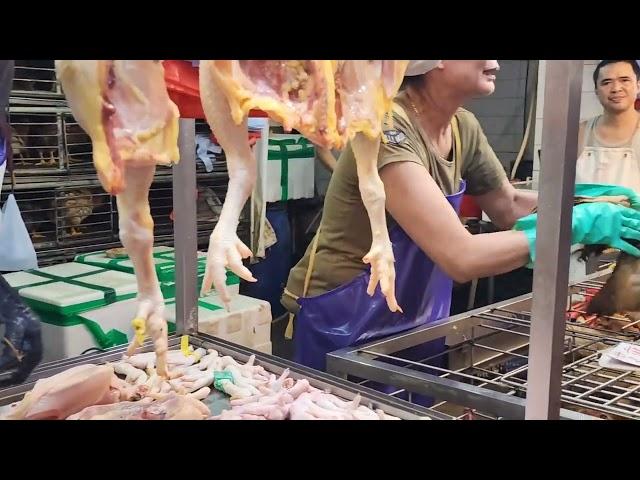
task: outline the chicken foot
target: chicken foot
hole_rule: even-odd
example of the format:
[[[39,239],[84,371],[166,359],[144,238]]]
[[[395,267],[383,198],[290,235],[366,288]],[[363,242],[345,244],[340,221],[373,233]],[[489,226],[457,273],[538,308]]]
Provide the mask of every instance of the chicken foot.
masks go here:
[[[357,133],[351,142],[356,162],[360,193],[369,217],[372,231],[372,243],[370,251],[363,258],[363,262],[371,266],[371,274],[367,290],[368,295],[372,296],[378,283],[380,283],[381,290],[386,299],[389,309],[393,312],[402,311],[395,298],[395,279],[394,256],[386,222],[385,202],[386,198],[383,183],[379,176],[377,168],[377,161],[380,142],[379,138],[374,139],[370,138],[363,133]]]
[[[167,325],[164,315],[164,302],[155,270],[153,259],[153,221],[147,196],[155,173],[155,165],[137,166],[128,165],[124,172],[126,187],[124,191],[117,196],[119,219],[120,238],[133,264],[138,286],[138,308],[134,323],[137,333],[127,349],[127,356],[133,355],[137,347],[141,345],[144,334],[150,335],[154,343],[154,349],[157,356],[156,368],[159,376],[169,378],[167,363],[168,342],[167,337]]]
[[[229,105],[223,91],[219,88],[213,75],[209,61],[202,61],[200,65],[200,83],[201,99],[207,120],[226,156],[229,178],[227,194],[218,222],[210,237],[205,276],[203,281],[201,295],[209,293],[212,282],[226,308],[229,309],[230,296],[226,286],[226,267],[246,281],[253,282],[257,281],[252,274],[242,263],[242,259],[252,256],[251,250],[238,238],[236,231],[241,211],[252,191],[257,178],[257,164],[247,138],[247,121],[246,116],[239,125],[233,121]]]

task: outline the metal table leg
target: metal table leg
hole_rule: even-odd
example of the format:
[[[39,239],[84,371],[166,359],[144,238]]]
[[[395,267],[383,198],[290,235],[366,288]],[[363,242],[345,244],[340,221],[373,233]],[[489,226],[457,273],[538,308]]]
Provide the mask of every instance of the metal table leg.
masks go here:
[[[196,190],[196,168],[195,119],[180,119],[179,143],[180,161],[173,169],[173,208],[175,213],[174,228],[175,260],[176,274],[175,278],[176,286],[176,330],[178,334],[192,334],[197,332],[198,319],[197,298],[197,213]]]
[[[565,316],[567,297],[573,198],[574,190],[583,64],[582,60],[565,61],[547,61],[544,112],[544,125],[542,135],[542,158],[546,160],[541,166],[541,175],[538,206],[539,216],[537,232],[536,263],[534,272],[532,318],[526,413],[525,419],[558,419],[560,410],[561,386]]]

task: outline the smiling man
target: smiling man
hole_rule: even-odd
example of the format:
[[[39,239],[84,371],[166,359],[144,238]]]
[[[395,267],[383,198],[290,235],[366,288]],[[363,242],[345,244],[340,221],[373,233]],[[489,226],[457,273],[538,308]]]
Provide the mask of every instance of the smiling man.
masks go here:
[[[597,96],[604,110],[602,114],[588,120],[580,125],[579,148],[579,156],[576,167],[576,183],[600,183],[624,186],[640,192],[640,114],[635,110],[634,106],[640,87],[640,67],[636,60],[602,60],[596,67],[593,77]]]
[[[603,107],[603,113],[580,124],[578,147],[578,157],[576,167],[576,183],[594,183],[620,185],[640,193],[640,114],[635,110],[634,106],[640,87],[640,67],[636,60],[602,60],[597,66],[593,75],[596,96]],[[570,281],[578,281],[582,278],[593,270],[580,260],[582,245],[573,245],[570,263]]]

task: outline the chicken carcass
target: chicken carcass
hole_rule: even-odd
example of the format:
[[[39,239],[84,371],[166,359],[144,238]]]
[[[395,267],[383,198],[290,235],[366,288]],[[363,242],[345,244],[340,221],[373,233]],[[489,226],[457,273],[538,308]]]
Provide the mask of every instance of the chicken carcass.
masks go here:
[[[587,306],[586,312],[589,316],[593,314],[608,317],[604,320],[610,329],[637,331],[640,318],[640,259],[621,251],[618,257],[613,272],[603,287],[590,301]],[[586,257],[600,253],[607,247],[603,246],[585,246],[582,255]],[[616,322],[614,314],[622,314],[631,318],[632,323],[622,321]],[[640,247],[640,241],[628,240],[633,246]]]
[[[135,323],[137,332],[152,336],[157,357],[158,375],[169,377],[166,361],[167,341],[167,325],[164,316],[164,303],[154,267],[152,254],[153,242],[153,220],[150,214],[148,192],[154,177],[156,164],[168,165],[179,161],[177,142],[179,113],[176,105],[169,99],[164,79],[164,70],[160,61],[126,60],[56,60],[57,75],[76,120],[91,138],[94,164],[102,185],[107,192],[117,196],[120,238],[134,265],[138,286],[138,309]],[[132,355],[138,343],[138,335],[129,346],[128,355]]]
[[[115,376],[113,367],[109,365],[96,365],[88,364],[74,367],[48,378],[37,381],[34,386],[5,418],[14,420],[21,419],[35,420],[40,419],[63,419],[90,406],[112,403],[139,398],[147,392],[145,388],[132,386],[122,381]]]
[[[206,117],[226,156],[229,175],[228,192],[219,221],[211,236],[205,276],[202,287],[203,294],[208,292],[212,282],[227,307],[230,298],[225,286],[225,266],[247,281],[256,281],[249,270],[242,265],[242,259],[251,256],[249,248],[240,241],[236,233],[240,212],[251,193],[257,176],[257,166],[248,142],[246,117],[251,109],[258,108],[283,124],[285,130],[295,129],[317,145],[326,148],[342,148],[351,139],[357,166],[361,195],[370,220],[372,232],[372,247],[362,261],[371,265],[371,279],[367,292],[372,296],[378,281],[391,311],[401,311],[395,299],[395,274],[393,254],[386,225],[384,188],[377,171],[377,158],[384,116],[391,110],[392,101],[401,83],[408,61],[364,60],[335,61],[331,60],[213,60],[200,62],[200,94]]]
[[[200,401],[189,396],[182,396],[171,393],[161,400],[153,401],[146,399],[135,402],[123,402],[107,405],[101,405],[88,407],[76,414],[68,417],[68,420],[202,420],[210,416],[210,409]]]

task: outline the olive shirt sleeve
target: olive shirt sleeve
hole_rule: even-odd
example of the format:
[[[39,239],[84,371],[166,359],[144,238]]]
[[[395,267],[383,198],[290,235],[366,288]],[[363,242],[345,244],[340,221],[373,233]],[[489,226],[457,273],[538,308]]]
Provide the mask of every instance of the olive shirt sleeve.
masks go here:
[[[504,169],[490,145],[477,119],[471,112],[461,109],[457,114],[461,136],[462,162],[461,175],[467,182],[466,194],[474,195],[482,195],[500,187],[507,177]],[[430,163],[426,159],[422,159],[419,151],[425,151],[417,146],[421,140],[418,137],[419,133],[404,119],[394,113],[393,118],[394,123],[393,128],[384,131],[385,141],[381,143],[378,159],[378,169],[395,162],[412,162],[424,166]],[[433,176],[436,172],[431,172]]]
[[[413,129],[409,126],[405,120],[395,113],[393,115],[393,128],[384,130],[383,134],[384,140],[381,144],[378,157],[378,170],[389,164],[397,162],[412,162],[424,166],[424,163],[420,157],[414,143],[414,139],[412,133]]]

